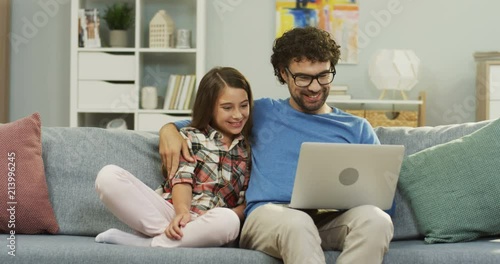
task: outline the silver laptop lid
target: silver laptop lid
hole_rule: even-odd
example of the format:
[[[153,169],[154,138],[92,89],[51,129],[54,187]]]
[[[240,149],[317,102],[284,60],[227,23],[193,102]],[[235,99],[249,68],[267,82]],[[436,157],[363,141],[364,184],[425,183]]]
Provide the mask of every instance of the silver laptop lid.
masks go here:
[[[384,210],[390,209],[393,201],[402,161],[404,156],[404,145],[396,145],[352,144],[304,142],[301,147],[290,207],[306,209],[347,209],[366,204],[374,205]]]

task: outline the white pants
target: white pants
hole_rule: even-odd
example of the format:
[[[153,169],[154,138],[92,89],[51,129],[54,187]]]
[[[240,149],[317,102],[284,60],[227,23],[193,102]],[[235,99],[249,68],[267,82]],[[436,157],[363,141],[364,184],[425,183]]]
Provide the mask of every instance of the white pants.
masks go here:
[[[317,218],[315,222],[311,216],[303,211],[292,209],[276,204],[266,204],[255,209],[247,218],[243,227],[240,240],[240,247],[250,249],[258,250],[277,258],[281,258],[287,264],[318,264],[325,263],[324,250],[343,250],[335,263],[344,264],[365,264],[382,263],[383,259],[393,235],[393,225],[390,216],[380,209],[369,205],[356,207],[341,214],[337,213],[329,213]]]
[[[183,237],[179,240],[173,240],[166,237],[164,231],[175,216],[175,211],[173,205],[164,199],[157,193],[127,171],[115,165],[106,165],[97,175],[95,186],[101,200],[108,209],[121,221],[134,230],[148,237],[153,237],[151,247],[213,247],[225,245],[236,240],[239,233],[240,221],[236,213],[229,208],[214,208],[199,217],[192,213],[192,220],[183,229]]]

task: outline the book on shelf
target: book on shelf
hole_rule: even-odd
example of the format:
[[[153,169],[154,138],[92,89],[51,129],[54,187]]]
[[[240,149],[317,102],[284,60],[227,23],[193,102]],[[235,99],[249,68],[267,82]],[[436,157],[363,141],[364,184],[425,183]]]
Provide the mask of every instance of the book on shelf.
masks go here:
[[[183,108],[184,110],[188,110],[192,108],[192,103],[190,102],[194,101],[196,80],[196,76],[195,75],[191,75],[190,81],[189,85],[186,99],[184,103]]]
[[[351,99],[351,95],[347,93],[348,87],[349,86],[343,85],[338,85],[336,86],[332,86],[329,93],[328,100],[347,100]]]
[[[172,74],[169,78],[166,91],[166,95],[164,105],[164,110],[189,110],[191,107],[191,103],[194,91],[195,81],[195,75],[182,75]]]
[[[344,85],[335,85],[331,87],[330,89],[331,93],[333,91],[342,91],[346,92],[348,90],[348,86]]]
[[[179,110],[183,110],[184,102],[186,101],[188,89],[189,89],[189,85],[191,77],[190,75],[185,75],[182,84],[181,88],[180,86],[178,101],[177,99],[175,109]]]
[[[351,95],[349,94],[345,94],[333,95],[331,93],[328,97],[328,100],[348,100],[352,99]]]
[[[177,83],[176,81],[176,85],[173,92],[174,93],[172,99],[170,100],[172,100],[170,104],[169,109],[174,110],[178,109],[177,108],[178,101],[180,96],[180,92],[184,84],[185,80],[185,75],[179,75],[179,79]]]
[[[177,75],[175,74],[171,74],[167,83],[166,91],[166,95],[165,95],[163,108],[166,109],[168,109],[168,107],[170,104],[173,92],[173,87],[175,86],[176,78],[177,80]]]
[[[329,95],[345,95],[348,93],[345,91],[330,91]]]
[[[165,98],[164,107],[165,110],[169,109],[173,109],[173,108],[177,95],[180,84],[181,78],[183,76],[175,74],[171,74],[169,78],[169,79],[166,90],[166,94]]]

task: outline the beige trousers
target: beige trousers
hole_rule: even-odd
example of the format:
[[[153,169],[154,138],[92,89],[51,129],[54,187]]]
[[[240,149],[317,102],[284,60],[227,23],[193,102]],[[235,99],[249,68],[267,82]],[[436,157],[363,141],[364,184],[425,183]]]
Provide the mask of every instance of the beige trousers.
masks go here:
[[[248,216],[243,227],[240,239],[240,247],[250,249],[258,250],[277,258],[283,259],[285,264],[317,264],[326,263],[323,250],[338,250],[342,251],[336,262],[340,264],[365,264],[382,263],[384,255],[387,251],[390,242],[393,236],[393,225],[390,216],[377,207],[367,205],[354,208],[342,213],[329,212],[315,215],[276,204],[267,204],[257,208]]]
[[[164,199],[157,193],[135,177],[129,172],[115,165],[106,165],[98,174],[95,185],[97,191],[102,202],[118,219],[134,230],[148,237],[152,237],[151,247],[213,247],[225,245],[236,240],[239,233],[240,223],[238,216],[230,208],[214,208],[199,216],[192,214],[192,220],[183,229],[183,236],[181,240],[170,240],[163,232],[175,216],[175,211],[173,205]]]

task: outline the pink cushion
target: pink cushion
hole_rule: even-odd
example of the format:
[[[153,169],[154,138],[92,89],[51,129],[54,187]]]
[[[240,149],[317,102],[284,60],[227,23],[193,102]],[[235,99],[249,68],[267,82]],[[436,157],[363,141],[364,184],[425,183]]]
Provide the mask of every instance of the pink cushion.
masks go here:
[[[37,112],[32,115],[7,124],[0,125],[0,200],[2,204],[0,206],[0,232],[5,233],[26,234],[47,233],[56,234],[59,228],[49,197],[42,158],[41,131],[41,125],[40,116]]]

